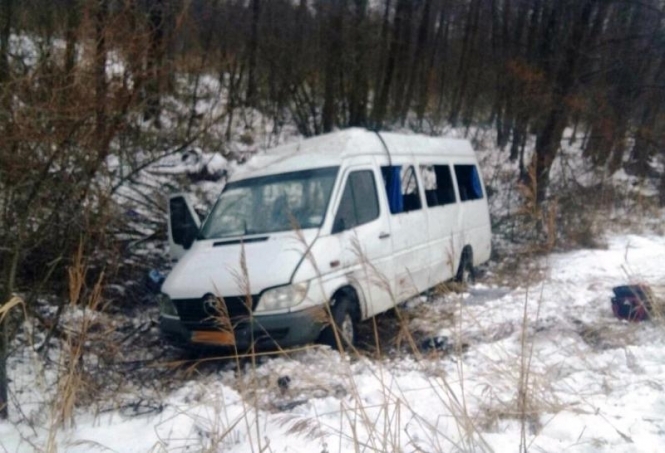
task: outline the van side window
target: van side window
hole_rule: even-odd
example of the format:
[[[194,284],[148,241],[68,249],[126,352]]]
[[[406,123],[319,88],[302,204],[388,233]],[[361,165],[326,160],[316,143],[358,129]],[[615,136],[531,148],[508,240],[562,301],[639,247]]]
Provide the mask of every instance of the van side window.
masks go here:
[[[372,171],[369,170],[353,171],[347,179],[335,220],[333,226],[333,234],[370,222],[379,217],[379,209],[375,179]]]
[[[420,165],[421,177],[423,181],[426,199],[428,207],[432,207],[455,203],[456,199],[450,168],[448,165]]]
[[[401,166],[382,166],[381,168],[391,213],[395,214],[417,210],[422,208],[416,175],[413,165],[405,168]]]
[[[483,193],[479,175],[476,165],[454,165],[461,202],[462,201],[469,201],[483,198]]]

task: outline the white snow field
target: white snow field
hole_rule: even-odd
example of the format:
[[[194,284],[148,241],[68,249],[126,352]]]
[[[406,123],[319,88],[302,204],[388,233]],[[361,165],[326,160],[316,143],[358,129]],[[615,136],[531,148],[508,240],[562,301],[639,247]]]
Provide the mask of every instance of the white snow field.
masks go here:
[[[665,322],[659,319],[636,324],[615,319],[610,308],[611,287],[627,282],[644,281],[655,285],[665,283],[665,237],[645,234],[608,236],[606,250],[581,250],[535,259],[533,273],[515,273],[514,290],[493,283],[492,272],[466,293],[415,299],[400,310],[411,330],[448,336],[450,347],[445,351],[409,352],[408,348],[375,359],[370,352],[350,357],[322,347],[312,347],[243,364],[240,372],[224,365],[209,373],[196,374],[174,391],[159,396],[161,408],[144,415],[121,409],[97,413],[92,409],[77,409],[74,426],[49,430],[53,416],[45,403],[54,388],[54,373],[35,373],[31,362],[10,362],[13,398],[22,406],[22,413],[13,407],[10,421],[0,423],[0,452],[58,451],[75,452],[103,451],[130,452],[456,452],[665,452]]]

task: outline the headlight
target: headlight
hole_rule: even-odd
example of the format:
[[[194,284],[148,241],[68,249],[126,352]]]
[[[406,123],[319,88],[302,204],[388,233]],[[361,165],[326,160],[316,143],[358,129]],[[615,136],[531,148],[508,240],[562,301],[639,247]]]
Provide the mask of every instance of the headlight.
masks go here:
[[[255,312],[269,311],[291,308],[298,305],[305,299],[309,288],[309,281],[296,284],[269,289],[263,293],[255,310]]]
[[[170,297],[163,293],[160,293],[158,296],[159,305],[160,309],[160,314],[166,316],[178,317],[178,314],[175,306],[171,300]]]

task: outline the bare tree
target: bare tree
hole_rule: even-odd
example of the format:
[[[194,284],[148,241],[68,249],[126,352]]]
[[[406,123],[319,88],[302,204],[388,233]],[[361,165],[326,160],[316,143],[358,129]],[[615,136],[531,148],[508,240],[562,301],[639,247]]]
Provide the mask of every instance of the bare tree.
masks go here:
[[[449,122],[453,125],[457,124],[462,108],[463,102],[466,96],[470,78],[470,73],[472,66],[472,62],[473,48],[479,28],[480,8],[480,0],[471,0],[471,4],[469,5],[462,45],[462,49],[457,70],[456,87],[452,97],[452,104],[449,118]]]
[[[249,46],[248,67],[248,75],[246,99],[247,104],[251,106],[255,106],[257,93],[257,83],[256,79],[259,36],[259,24],[261,8],[260,0],[252,0],[251,7],[251,11],[252,15],[251,20],[251,28],[248,48]]]
[[[165,45],[165,0],[154,0],[149,3],[149,12],[150,44],[147,59],[147,70],[148,78],[146,86],[147,98],[145,114],[144,115],[146,119],[156,119],[159,126],[160,101],[160,97],[162,81],[162,69],[164,61]]]
[[[563,59],[558,66],[550,68],[550,43],[554,36],[543,38],[545,68],[553,70],[554,78],[549,101],[549,108],[544,116],[544,124],[537,137],[534,163],[538,202],[544,201],[549,183],[549,175],[550,169],[559,148],[563,131],[567,124],[568,115],[567,98],[572,92],[583,50],[579,45],[584,41],[589,30],[590,20],[595,0],[585,0],[571,10],[577,16],[572,29],[565,40]],[[554,6],[551,11],[546,33],[562,26],[560,22],[564,13],[562,9],[571,6],[562,2]]]
[[[431,22],[432,0],[425,0],[420,20],[415,48],[414,59],[408,79],[407,89],[401,104],[399,115],[404,125],[411,105],[414,92],[427,84],[426,75],[423,70],[429,37]],[[420,96],[418,106],[418,119],[421,125],[424,114],[425,106],[425,100],[424,96]]]
[[[323,132],[330,132],[336,123],[336,117],[338,113],[337,106],[340,97],[339,90],[339,76],[341,68],[343,45],[343,28],[342,30],[346,7],[346,0],[335,0],[329,3],[328,8],[325,7],[325,2],[320,4],[324,26],[324,30],[326,30],[325,71],[323,75],[324,79],[324,91],[322,113],[322,120]]]
[[[349,98],[349,126],[365,126],[367,122],[367,102],[369,86],[368,71],[368,41],[366,28],[368,0],[354,0],[354,10],[352,22],[352,29],[353,43],[351,48],[352,70],[351,84]]]
[[[395,16],[392,26],[392,32],[385,68],[379,84],[375,89],[376,97],[372,113],[372,123],[375,128],[380,128],[384,121],[387,111],[390,93],[399,55],[403,54],[404,43],[402,37],[404,22],[408,20],[408,13],[411,7],[409,0],[397,0]]]
[[[11,33],[12,19],[12,0],[3,0],[0,6],[0,98],[3,111],[3,115],[7,115],[9,107],[8,87],[7,82],[9,78],[9,41]],[[6,419],[8,415],[8,390],[7,359],[9,347],[8,317],[0,315],[0,419]],[[12,265],[5,263],[0,270],[2,274],[2,289],[0,293],[0,307],[8,302],[13,291],[13,274]],[[9,124],[9,120],[3,119],[5,124]]]

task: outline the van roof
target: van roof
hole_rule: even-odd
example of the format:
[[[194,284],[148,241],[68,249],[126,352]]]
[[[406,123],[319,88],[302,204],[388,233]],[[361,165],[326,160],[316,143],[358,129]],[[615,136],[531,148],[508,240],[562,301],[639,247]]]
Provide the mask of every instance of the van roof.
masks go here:
[[[350,128],[302,140],[270,149],[264,153],[255,155],[232,176],[231,180],[316,168],[339,166],[345,158],[366,155],[386,155],[385,147],[375,132],[360,128]],[[379,132],[390,152],[391,156],[411,155],[426,156],[454,156],[463,157],[474,156],[473,148],[468,140],[425,136],[420,134],[409,135],[390,132]]]

